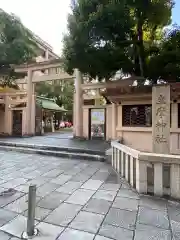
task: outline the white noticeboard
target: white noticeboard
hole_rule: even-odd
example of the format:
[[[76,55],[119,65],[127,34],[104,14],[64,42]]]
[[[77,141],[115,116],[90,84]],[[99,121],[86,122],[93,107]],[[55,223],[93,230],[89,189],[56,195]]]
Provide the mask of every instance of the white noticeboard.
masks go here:
[[[92,109],[91,112],[91,125],[96,124],[104,124],[105,122],[105,113],[104,109]]]

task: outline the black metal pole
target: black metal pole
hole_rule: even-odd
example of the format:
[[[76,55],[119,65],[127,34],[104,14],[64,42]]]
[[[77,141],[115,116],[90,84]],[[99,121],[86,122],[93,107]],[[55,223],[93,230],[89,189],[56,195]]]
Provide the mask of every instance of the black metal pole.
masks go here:
[[[28,211],[27,228],[27,235],[29,236],[33,236],[34,234],[34,227],[35,215],[36,199],[36,185],[31,185],[29,186],[28,203]]]

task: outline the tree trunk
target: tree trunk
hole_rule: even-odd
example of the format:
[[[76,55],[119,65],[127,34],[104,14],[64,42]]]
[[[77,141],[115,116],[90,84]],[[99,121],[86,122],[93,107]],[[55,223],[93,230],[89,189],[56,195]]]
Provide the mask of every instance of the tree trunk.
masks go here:
[[[137,16],[137,28],[138,44],[138,50],[139,56],[140,72],[142,77],[144,77],[145,71],[145,55],[144,51],[143,36],[143,26],[142,13],[138,11]]]
[[[139,60],[139,53],[137,43],[138,42],[137,35],[133,35],[135,36],[132,36],[134,42],[133,47],[133,55],[134,69],[134,73],[136,76],[140,76],[141,74]]]

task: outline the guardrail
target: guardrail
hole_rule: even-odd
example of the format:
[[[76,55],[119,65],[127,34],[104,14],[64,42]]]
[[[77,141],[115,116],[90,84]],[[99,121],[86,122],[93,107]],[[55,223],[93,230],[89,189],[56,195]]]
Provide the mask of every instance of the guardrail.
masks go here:
[[[173,198],[180,199],[180,155],[161,154],[141,152],[119,143],[115,141],[111,141],[112,151],[112,166],[116,172],[126,179],[130,184],[133,187],[140,193],[148,194],[148,167],[151,166],[153,179],[153,191],[154,195],[160,196],[167,195],[164,190],[165,183],[164,174],[164,166],[169,167],[170,169],[170,181],[168,194]]]

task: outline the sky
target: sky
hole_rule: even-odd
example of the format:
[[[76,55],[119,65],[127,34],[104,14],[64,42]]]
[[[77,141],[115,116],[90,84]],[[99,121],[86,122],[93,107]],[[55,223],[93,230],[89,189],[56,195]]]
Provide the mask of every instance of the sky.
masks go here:
[[[174,22],[180,25],[180,0],[175,0],[176,3],[174,8],[173,11],[173,22]]]
[[[62,41],[63,35],[66,31],[67,21],[67,16],[70,9],[70,0],[29,0],[0,0],[0,7],[7,12],[16,14],[21,19],[22,23],[37,35],[47,42],[52,46],[55,53],[61,54],[62,46]],[[180,25],[180,0],[176,0],[176,5],[173,11],[173,22],[174,22]]]
[[[61,54],[63,33],[67,32],[66,31],[67,21],[67,16],[70,9],[70,0],[13,0],[0,0],[0,7],[7,12],[16,14],[21,20],[23,24],[41,38],[52,46],[56,54]]]

